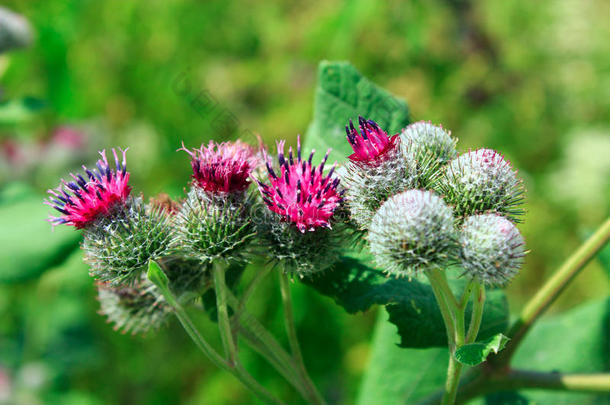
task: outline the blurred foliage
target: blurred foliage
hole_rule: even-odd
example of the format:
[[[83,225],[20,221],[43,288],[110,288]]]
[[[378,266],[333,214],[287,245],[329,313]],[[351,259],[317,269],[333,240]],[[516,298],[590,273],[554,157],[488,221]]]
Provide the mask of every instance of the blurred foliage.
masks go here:
[[[42,192],[82,162],[92,163],[97,149],[129,145],[128,160],[135,190],[150,196],[163,190],[180,197],[191,170],[184,154],[175,153],[181,142],[193,147],[206,140],[241,136],[252,142],[259,133],[268,144],[280,137],[293,141],[311,122],[317,64],[322,59],[351,61],[364,76],[408,101],[412,120],[431,120],[451,129],[460,140],[461,151],[486,145],[504,153],[525,178],[528,189],[527,216],[521,228],[532,251],[523,270],[507,291],[514,312],[548,275],[610,211],[609,157],[610,153],[610,44],[607,40],[610,4],[602,0],[485,1],[453,0],[371,2],[364,0],[265,1],[171,0],[129,1],[53,0],[45,1],[5,0],[3,5],[27,18],[35,35],[30,48],[0,55],[0,176],[3,199],[10,180],[28,182],[42,201]],[[38,255],[47,244],[60,243],[61,233],[33,225],[44,210],[32,207],[12,212],[10,222],[2,221],[2,240],[17,241],[21,236],[39,246],[29,257],[40,278],[0,287],[0,398],[22,404],[180,403],[231,404],[251,403],[251,396],[229,375],[217,371],[199,355],[177,323],[145,339],[116,334],[96,312],[95,292],[79,252],[45,264]],[[370,334],[376,314],[352,315],[304,285],[294,285],[295,309],[305,357],[314,379],[333,404],[353,404],[368,357]],[[592,263],[552,310],[567,309],[586,299],[607,295],[610,279],[598,263]],[[275,280],[267,280],[252,308],[283,337]],[[253,354],[246,352],[245,363],[262,382],[292,403],[299,403],[296,395]],[[17,244],[0,246],[3,270],[8,257],[17,257]],[[200,321],[209,331],[213,330],[203,316]]]

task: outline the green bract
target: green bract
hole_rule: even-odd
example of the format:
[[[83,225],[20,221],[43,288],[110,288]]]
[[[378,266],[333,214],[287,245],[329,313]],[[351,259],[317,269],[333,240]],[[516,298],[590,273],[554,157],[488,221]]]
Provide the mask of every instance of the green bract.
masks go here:
[[[373,218],[368,236],[371,251],[379,267],[388,273],[397,276],[412,276],[425,269],[446,266],[456,254],[456,236],[453,224],[453,216],[452,209],[446,205],[442,199],[430,191],[410,190],[391,197],[382,205]]]
[[[284,221],[276,214],[271,213],[264,216],[259,225],[259,233],[263,239],[267,254],[271,261],[278,263],[285,272],[298,275],[300,277],[325,270],[334,264],[340,257],[341,238],[339,229],[318,228],[314,231],[301,232],[294,224]]]
[[[112,215],[98,219],[96,223],[83,230],[84,238],[83,246],[86,262],[91,266],[91,273],[96,279],[116,285],[122,283],[131,283],[138,279],[147,265],[149,260],[157,260],[169,254],[172,229],[168,215],[162,208],[155,206],[148,206],[143,203],[141,198],[130,198],[124,207],[117,208],[117,212]]]
[[[466,217],[460,235],[461,248],[460,253],[461,262],[466,274],[472,277],[477,277],[487,284],[496,285],[503,285],[510,281],[522,266],[525,249],[524,239],[514,224],[505,218],[494,214],[485,214]]]

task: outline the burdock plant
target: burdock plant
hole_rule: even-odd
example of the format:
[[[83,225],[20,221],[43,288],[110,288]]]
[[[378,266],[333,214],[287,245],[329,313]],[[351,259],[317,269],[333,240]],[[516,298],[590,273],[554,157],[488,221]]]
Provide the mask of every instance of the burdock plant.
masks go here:
[[[112,150],[113,164],[103,151],[95,167],[62,182],[44,201],[60,214],[49,218],[52,225],[67,225],[83,231],[83,252],[97,286],[101,311],[118,331],[144,333],[162,327],[170,315],[175,314],[196,345],[214,364],[232,374],[265,403],[283,404],[245,369],[240,358],[242,342],[255,350],[310,404],[326,404],[308,374],[297,338],[290,288],[292,282],[302,282],[331,297],[350,312],[364,310],[374,303],[385,305],[403,340],[400,344],[409,346],[408,338],[425,336],[410,347],[429,347],[446,343],[450,354],[445,387],[423,402],[453,404],[458,396],[462,367],[475,365],[462,382],[461,401],[483,393],[529,387],[609,392],[609,376],[569,376],[511,370],[509,360],[529,328],[576,274],[610,239],[610,221],[591,237],[529,303],[515,325],[507,331],[487,321],[487,327],[496,333],[482,335],[486,300],[496,304],[486,291],[507,285],[519,272],[527,252],[524,239],[516,225],[521,219],[524,188],[519,175],[499,152],[485,148],[457,155],[456,141],[444,127],[424,121],[408,125],[399,104],[397,113],[382,121],[383,127],[371,119],[359,116],[357,128],[347,116],[338,121],[322,114],[324,120],[333,121],[334,129],[325,132],[319,121],[312,131],[320,139],[327,139],[347,122],[346,165],[327,165],[330,149],[318,163],[313,150],[305,156],[299,136],[294,149],[280,140],[273,158],[262,145],[259,150],[241,141],[219,143],[212,141],[194,149],[179,148],[187,153],[193,173],[184,196],[173,201],[167,197],[147,200],[131,194],[124,150]],[[285,349],[246,306],[263,279],[273,270],[278,274],[289,350]],[[187,309],[204,311],[218,326],[223,350],[213,347],[192,320]],[[361,80],[357,90],[373,101],[382,93]],[[367,101],[365,110],[384,116],[382,107]],[[337,112],[352,108],[359,100],[349,100],[337,107]],[[355,243],[354,233],[361,237],[362,243]]]

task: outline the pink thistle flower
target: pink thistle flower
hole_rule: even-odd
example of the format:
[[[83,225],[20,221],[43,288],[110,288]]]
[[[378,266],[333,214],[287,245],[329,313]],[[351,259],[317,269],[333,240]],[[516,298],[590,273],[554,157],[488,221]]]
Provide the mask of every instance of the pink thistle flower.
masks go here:
[[[381,158],[389,151],[394,149],[399,139],[399,135],[395,135],[390,137],[372,120],[366,120],[359,115],[359,121],[360,133],[358,133],[351,120],[349,122],[349,128],[346,124],[346,131],[348,141],[352,147],[354,153],[348,157],[351,161],[364,163],[376,161]]]
[[[119,161],[116,150],[112,149],[116,166],[115,170],[111,169],[104,151],[99,152],[102,158],[96,163],[96,168],[91,170],[83,166],[84,170],[88,177],[88,181],[80,174],[70,174],[74,181],[67,182],[62,179],[60,187],[54,190],[48,190],[50,196],[44,203],[59,211],[62,215],[58,217],[50,217],[49,221],[55,225],[64,224],[73,226],[79,229],[85,228],[98,218],[109,214],[115,206],[124,204],[130,193],[131,188],[128,184],[130,174],[126,170],[126,150],[119,150],[122,154],[122,161]]]
[[[242,192],[247,189],[250,183],[250,175],[259,163],[253,147],[238,140],[234,142],[225,142],[218,144],[211,140],[206,148],[203,144],[199,149],[188,150],[184,146],[180,149],[188,153],[192,158],[191,163],[193,170],[193,177],[195,185],[210,193],[227,193]]]
[[[323,171],[330,149],[326,154],[320,165],[316,167],[311,164],[315,151],[311,152],[308,160],[302,160],[301,154],[300,136],[297,141],[297,154],[295,162],[292,146],[290,147],[287,161],[284,154],[284,147],[285,141],[280,141],[277,145],[280,170],[279,176],[275,173],[267,156],[265,156],[266,164],[269,175],[270,185],[257,181],[264,202],[270,210],[282,216],[284,220],[293,222],[301,232],[313,231],[318,227],[330,227],[329,221],[342,199],[342,193],[338,193],[339,178],[333,178],[336,162],[325,177]]]

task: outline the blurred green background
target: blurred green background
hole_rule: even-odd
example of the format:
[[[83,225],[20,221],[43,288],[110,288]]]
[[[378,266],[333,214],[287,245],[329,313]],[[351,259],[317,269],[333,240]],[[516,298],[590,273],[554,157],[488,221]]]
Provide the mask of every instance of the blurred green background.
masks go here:
[[[241,136],[252,142],[259,133],[268,145],[278,138],[293,140],[306,130],[311,117],[317,63],[322,59],[349,60],[367,77],[408,101],[414,119],[441,123],[460,139],[459,150],[487,146],[503,152],[524,177],[528,190],[527,215],[521,228],[531,250],[524,269],[508,289],[513,314],[562,260],[610,213],[610,3],[604,0],[488,1],[451,0],[415,1],[236,1],[154,0],[144,1],[6,0],[2,4],[28,18],[35,38],[29,48],[0,55],[0,278],[0,403],[31,404],[250,404],[253,398],[230,375],[218,371],[199,353],[175,320],[160,332],[143,337],[117,334],[98,313],[94,287],[76,247],[78,234],[51,229],[43,220],[50,210],[41,204],[44,191],[82,163],[94,162],[96,150],[115,146],[130,147],[128,158],[134,189],[148,197],[164,191],[178,198],[189,180],[190,168],[185,154],[175,152],[183,140],[190,148],[210,139],[222,140]],[[296,311],[304,354],[314,380],[333,404],[353,404],[366,363],[376,313],[352,316],[303,285],[294,284]],[[598,263],[592,263],[552,309],[557,312],[608,293],[609,277]],[[275,280],[267,280],[253,307],[282,339],[281,312]],[[301,401],[258,357],[245,352],[245,364],[261,381],[292,404]],[[210,335],[214,328],[202,318]]]

